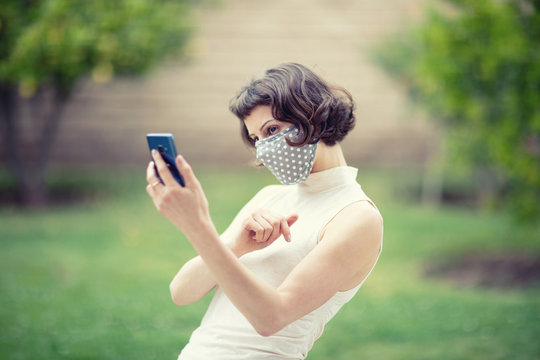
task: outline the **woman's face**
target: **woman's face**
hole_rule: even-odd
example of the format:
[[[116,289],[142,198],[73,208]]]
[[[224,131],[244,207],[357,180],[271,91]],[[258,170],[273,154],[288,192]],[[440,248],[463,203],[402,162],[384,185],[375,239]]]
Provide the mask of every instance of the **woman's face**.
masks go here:
[[[280,121],[273,118],[271,106],[267,105],[261,105],[254,107],[249,116],[244,119],[244,124],[248,131],[249,137],[254,141],[266,138],[290,127],[291,123]]]

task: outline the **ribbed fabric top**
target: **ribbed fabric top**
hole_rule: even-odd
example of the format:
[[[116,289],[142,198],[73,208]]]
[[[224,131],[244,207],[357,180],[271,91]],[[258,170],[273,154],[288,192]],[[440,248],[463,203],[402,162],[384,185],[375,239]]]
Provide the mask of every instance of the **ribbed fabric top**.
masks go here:
[[[359,201],[368,201],[373,204],[356,181],[357,168],[342,166],[310,174],[304,183],[293,185],[272,185],[264,188],[242,209],[221,237],[225,240],[241,231],[241,222],[254,210],[260,208],[269,209],[285,216],[295,213],[299,215],[298,219],[291,227],[291,242],[287,243],[282,237],[266,248],[246,254],[239,259],[243,264],[258,276],[276,289],[296,265],[317,245],[322,231],[328,222],[340,211],[349,204]],[[361,283],[352,289],[337,293],[319,308],[290,324],[273,336],[263,337],[258,334],[244,316],[238,311],[218,285],[211,303],[200,325],[193,333],[189,342],[178,358],[182,360],[214,360],[305,359],[315,340],[321,335],[325,325],[345,303],[349,301],[359,289]]]

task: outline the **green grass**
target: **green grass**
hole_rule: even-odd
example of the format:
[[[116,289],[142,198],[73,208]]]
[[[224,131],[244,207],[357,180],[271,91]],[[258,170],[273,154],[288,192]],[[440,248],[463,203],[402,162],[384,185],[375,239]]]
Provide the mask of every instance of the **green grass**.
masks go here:
[[[185,307],[174,307],[168,293],[169,281],[184,261],[196,254],[183,236],[155,211],[144,190],[145,183],[142,174],[115,174],[115,178],[84,174],[58,173],[55,182],[62,187],[62,179],[86,179],[84,187],[103,189],[93,202],[34,211],[23,211],[13,208],[0,209],[0,286],[0,352],[2,359],[174,359],[200,321],[210,299]],[[396,179],[402,184],[415,181],[415,174],[396,174],[391,171],[361,171],[358,177],[365,190],[377,203],[385,219],[385,236],[382,256],[373,273],[354,299],[331,321],[309,355],[308,359],[538,359],[540,355],[540,289],[502,290],[462,287],[422,275],[425,263],[443,261],[466,252],[489,252],[512,251],[540,252],[540,232],[538,228],[517,226],[504,214],[492,214],[463,209],[447,208],[436,210],[402,202]],[[198,173],[209,199],[214,220],[219,230],[223,230],[238,210],[262,185],[273,181],[263,170],[225,171],[217,169],[199,169]]]

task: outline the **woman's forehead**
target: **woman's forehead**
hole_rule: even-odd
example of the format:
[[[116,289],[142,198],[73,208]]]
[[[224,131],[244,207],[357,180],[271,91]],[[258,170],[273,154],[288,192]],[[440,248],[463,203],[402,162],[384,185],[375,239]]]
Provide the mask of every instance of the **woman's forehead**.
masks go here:
[[[271,107],[268,105],[258,105],[251,111],[249,115],[244,118],[244,123],[246,127],[250,133],[255,133],[260,130],[260,128],[263,124],[269,120],[274,120]]]

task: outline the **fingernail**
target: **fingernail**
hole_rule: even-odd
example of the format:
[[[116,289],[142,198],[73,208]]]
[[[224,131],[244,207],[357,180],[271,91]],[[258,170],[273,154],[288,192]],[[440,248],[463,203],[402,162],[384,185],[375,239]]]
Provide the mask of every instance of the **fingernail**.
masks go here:
[[[290,234],[287,234],[284,236],[286,241],[289,242],[291,241],[291,237]]]

